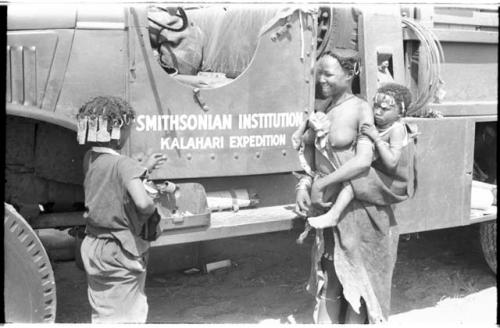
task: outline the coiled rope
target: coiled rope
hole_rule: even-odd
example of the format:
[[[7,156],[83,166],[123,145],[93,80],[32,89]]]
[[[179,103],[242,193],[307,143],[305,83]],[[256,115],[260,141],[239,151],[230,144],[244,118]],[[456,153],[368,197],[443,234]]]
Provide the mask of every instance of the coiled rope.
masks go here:
[[[444,83],[440,77],[441,63],[444,62],[444,55],[442,47],[439,41],[435,35],[431,30],[411,19],[407,17],[402,17],[402,23],[416,35],[420,42],[418,54],[419,60],[419,71],[420,73],[418,83],[418,94],[416,98],[409,107],[406,115],[425,115],[426,106],[430,103],[437,99],[442,98],[443,94],[441,89]]]

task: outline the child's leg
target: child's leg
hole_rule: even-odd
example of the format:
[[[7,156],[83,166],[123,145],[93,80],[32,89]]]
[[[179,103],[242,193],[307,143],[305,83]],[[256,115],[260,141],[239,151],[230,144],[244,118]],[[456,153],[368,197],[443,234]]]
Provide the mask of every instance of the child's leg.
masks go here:
[[[352,186],[348,183],[346,183],[339,194],[334,204],[327,213],[316,217],[310,217],[308,220],[311,226],[318,229],[323,228],[329,227],[337,225],[339,218],[341,214],[351,201],[354,197]]]

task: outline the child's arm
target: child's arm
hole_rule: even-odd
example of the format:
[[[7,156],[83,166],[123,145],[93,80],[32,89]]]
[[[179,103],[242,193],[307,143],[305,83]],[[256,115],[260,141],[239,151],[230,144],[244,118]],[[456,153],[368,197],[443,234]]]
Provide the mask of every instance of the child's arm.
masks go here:
[[[155,206],[152,198],[148,195],[140,178],[134,178],[129,180],[126,184],[126,188],[134,203],[138,212],[145,217],[144,219],[148,218],[155,210]]]
[[[148,194],[144,186],[142,181],[145,175],[146,169],[140,165],[140,163],[130,158],[123,156],[118,163],[118,171],[119,177],[135,205],[136,209],[142,220],[146,220],[155,212],[155,205],[153,199]],[[155,167],[164,161],[163,157],[153,154],[146,162],[149,167]]]
[[[140,214],[144,216],[144,219],[148,218],[155,210],[155,205],[153,200],[147,192],[145,188],[141,177],[137,177],[137,173],[132,174],[132,179],[128,180],[128,183],[126,183],[126,187],[128,192],[135,204],[137,210]],[[148,158],[145,163],[146,169],[150,172],[166,161],[166,157],[160,153],[152,153]]]
[[[361,128],[361,132],[369,137],[373,141],[382,161],[383,165],[389,169],[392,169],[396,167],[399,161],[401,154],[401,150],[402,146],[405,136],[405,128],[403,124],[398,124],[390,131],[389,140],[389,145],[383,142],[380,137],[378,132],[374,126],[363,125]]]

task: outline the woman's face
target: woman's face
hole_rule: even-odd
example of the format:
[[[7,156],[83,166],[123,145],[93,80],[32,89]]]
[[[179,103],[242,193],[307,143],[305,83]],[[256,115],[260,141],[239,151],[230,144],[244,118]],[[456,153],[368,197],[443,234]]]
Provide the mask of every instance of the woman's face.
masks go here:
[[[346,73],[342,68],[337,59],[327,55],[321,58],[318,62],[317,73],[317,81],[320,91],[325,98],[334,96],[339,95],[346,91],[350,86],[352,78],[352,75]]]

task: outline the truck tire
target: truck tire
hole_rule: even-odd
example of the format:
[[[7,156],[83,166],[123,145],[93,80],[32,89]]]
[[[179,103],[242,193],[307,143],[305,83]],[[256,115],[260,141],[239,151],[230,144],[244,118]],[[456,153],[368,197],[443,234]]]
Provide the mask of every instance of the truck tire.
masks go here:
[[[4,204],[4,271],[4,299],[5,321],[13,323],[54,323],[56,316],[56,291],[54,275],[49,258],[41,242],[35,232],[19,213],[10,204]]]
[[[497,270],[497,260],[496,256],[497,252],[497,244],[496,240],[497,232],[497,221],[491,221],[489,222],[484,222],[480,224],[480,241],[483,254],[486,261],[492,271],[496,274]]]
[[[317,57],[319,58],[323,52],[337,48],[343,48],[347,49],[358,50],[358,18],[360,14],[356,8],[352,7],[320,7],[320,10],[318,20],[318,32]]]

